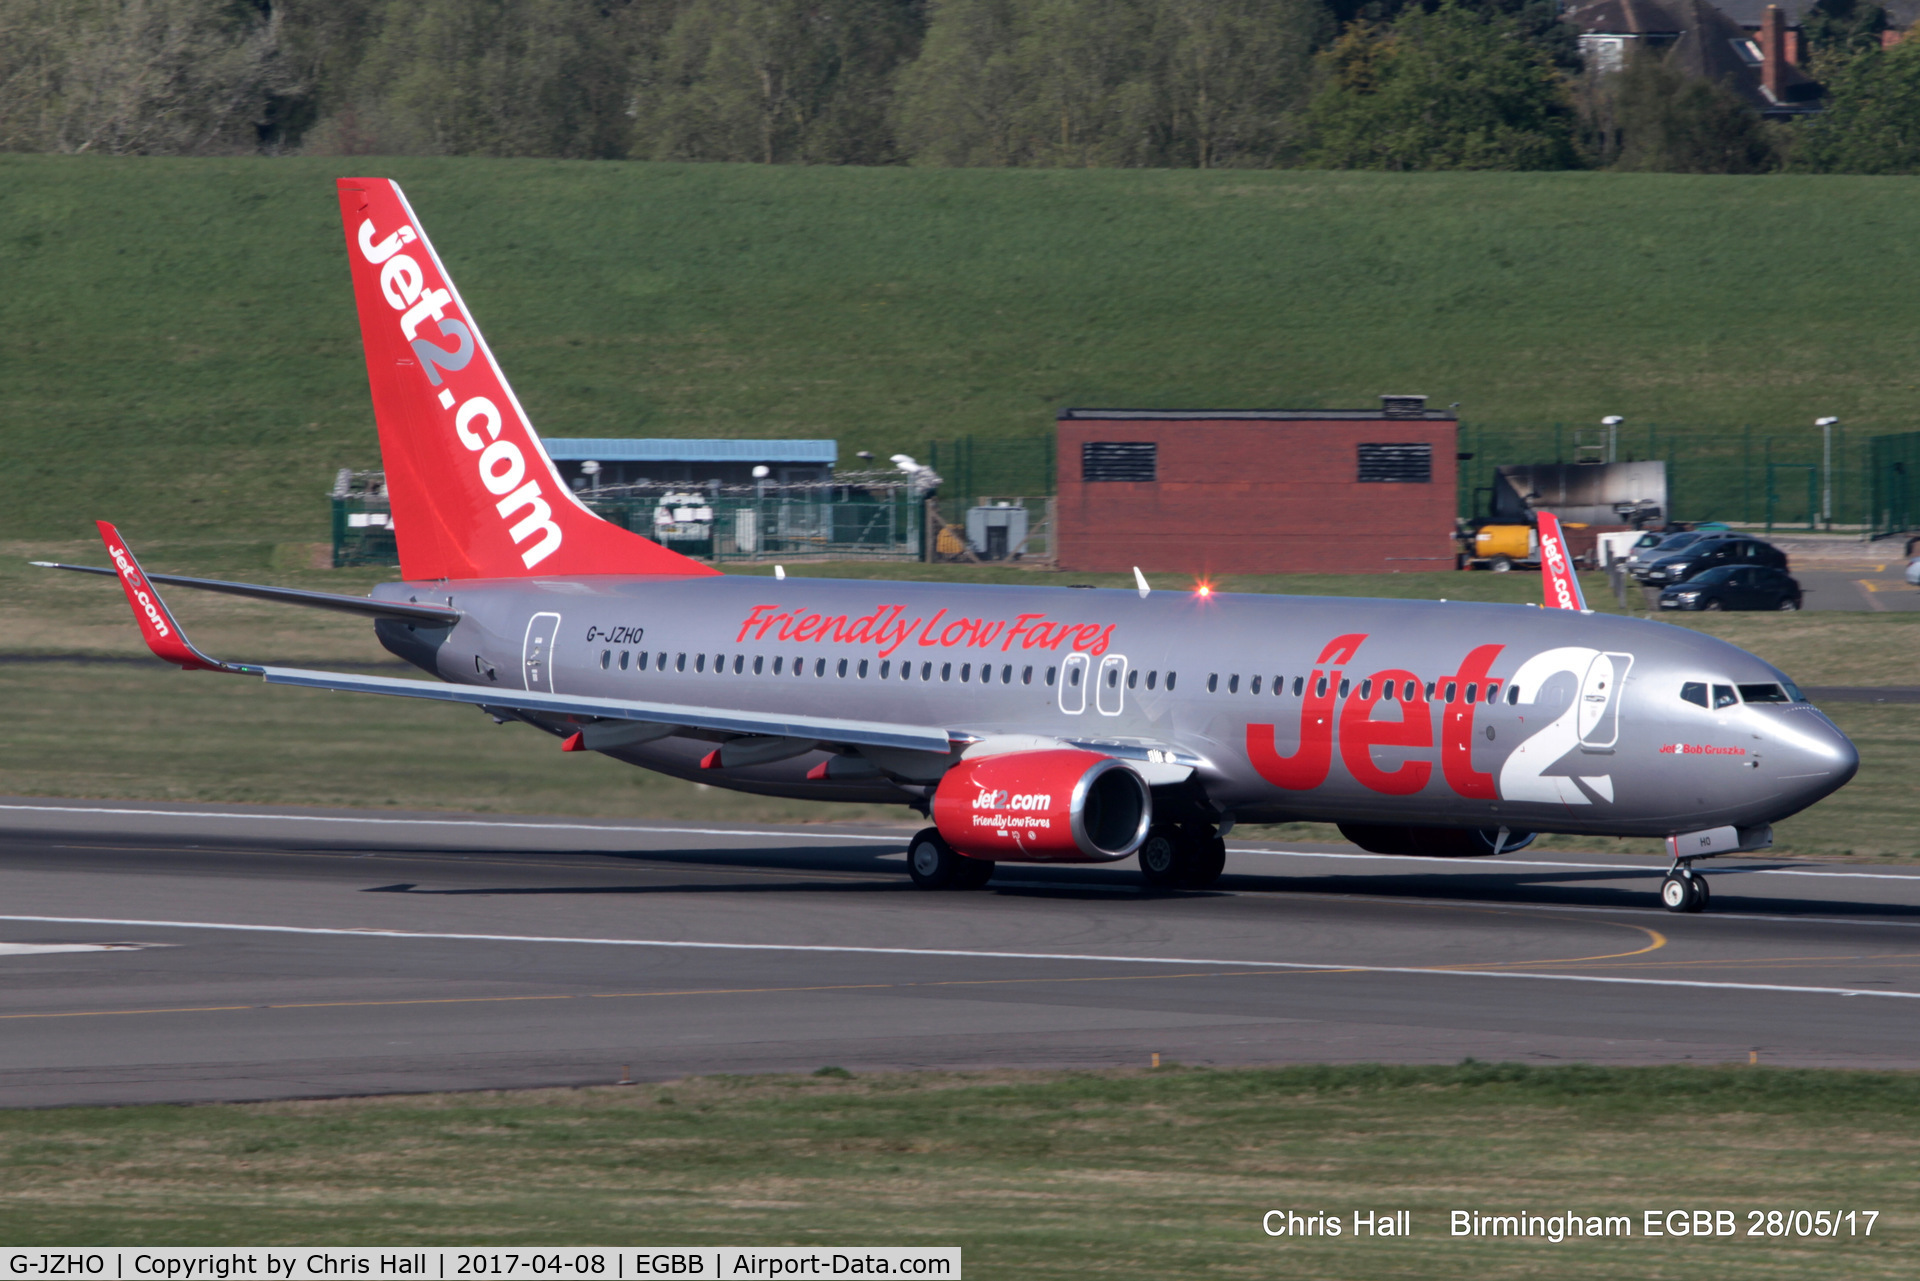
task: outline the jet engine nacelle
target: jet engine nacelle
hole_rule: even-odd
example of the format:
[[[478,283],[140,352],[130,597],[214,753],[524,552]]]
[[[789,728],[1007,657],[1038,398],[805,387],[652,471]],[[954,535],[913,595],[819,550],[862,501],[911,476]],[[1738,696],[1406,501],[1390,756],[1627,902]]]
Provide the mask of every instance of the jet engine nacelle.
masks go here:
[[[1417,855],[1433,857],[1480,857],[1514,852],[1531,844],[1537,834],[1525,831],[1508,831],[1503,835],[1498,828],[1451,828],[1353,824],[1341,823],[1338,829],[1347,840],[1367,851],[1380,854]]]
[[[943,776],[932,801],[932,818],[942,837],[960,854],[998,861],[1111,862],[1132,855],[1144,840],[1151,821],[1151,794],[1145,781],[1122,761],[1076,748],[1013,752],[960,761]]]

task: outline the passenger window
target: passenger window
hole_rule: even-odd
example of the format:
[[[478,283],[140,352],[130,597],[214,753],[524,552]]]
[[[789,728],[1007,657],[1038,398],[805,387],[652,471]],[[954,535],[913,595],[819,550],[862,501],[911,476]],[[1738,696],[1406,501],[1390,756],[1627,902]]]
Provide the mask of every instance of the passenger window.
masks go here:
[[[1239,678],[1237,674],[1233,674],[1229,676],[1228,689],[1228,693],[1237,693],[1239,686]]]
[[[1293,695],[1298,698],[1302,695],[1304,684],[1304,677],[1295,676],[1293,683]]]
[[[1129,671],[1127,683],[1129,689],[1137,688],[1139,676],[1139,669],[1133,669]]]
[[[805,661],[804,656],[797,656],[792,667],[793,672],[796,677],[803,676],[805,669]]]
[[[622,671],[629,670],[631,655],[629,651],[623,650],[620,655],[619,662],[619,666]]]
[[[1454,682],[1450,682],[1445,686],[1444,695],[1444,703],[1450,705],[1455,702],[1458,685]]]
[[[1208,675],[1207,689],[1209,693],[1217,692],[1219,679],[1217,673]]]
[[[961,682],[964,683],[971,679],[971,674],[972,668],[970,663],[962,665],[960,675]]]
[[[1396,687],[1394,681],[1385,681],[1382,686],[1382,698],[1387,701],[1395,701]],[[1363,698],[1365,695],[1365,686],[1363,682]]]
[[[706,655],[703,653],[696,655],[695,668],[696,673],[704,673],[706,662]]]
[[[1249,689],[1250,693],[1256,695],[1260,693],[1262,678],[1257,675],[1252,677]]]
[[[844,658],[837,661],[836,669],[836,673],[839,678],[843,679],[847,676],[848,670],[848,660]]]
[[[878,670],[878,677],[883,680],[888,679],[890,675],[891,664],[890,661],[882,661]]]
[[[1119,667],[1110,667],[1107,672],[1107,683],[1110,689],[1114,689],[1118,687],[1119,677]]]
[[[1171,692],[1175,689],[1177,673],[1170,670],[1165,684],[1168,691]]]
[[[646,650],[639,653],[637,661],[637,669],[641,671],[648,671],[650,654]]]
[[[1408,702],[1417,701],[1420,687],[1417,681],[1409,680],[1404,683],[1402,694],[1403,700]]]
[[[1328,679],[1323,675],[1318,678],[1315,690],[1316,697],[1325,697],[1328,690]]]
[[[1156,687],[1157,669],[1148,671],[1146,682],[1146,688],[1151,691]]]
[[[1477,686],[1475,682],[1470,682],[1465,685],[1464,697],[1467,704],[1474,704],[1477,700]]]
[[[782,656],[776,656],[773,661],[772,670],[772,674],[777,675],[783,674],[783,663],[784,661]]]
[[[603,650],[600,659],[600,665],[603,670],[607,670],[610,666],[611,658],[611,650]]]
[[[1742,684],[1737,687],[1742,701],[1749,704],[1762,703],[1786,703],[1791,701],[1779,684],[1765,683],[1763,684]]]
[[[760,675],[764,673],[765,661],[763,656],[756,655],[753,661],[753,674]]]
[[[733,670],[734,674],[743,674],[745,666],[745,655],[736,655],[733,664]]]
[[[816,660],[814,674],[816,678],[820,678],[824,677],[826,668],[826,659],[823,657]]]
[[[1713,708],[1717,710],[1729,706],[1735,705],[1738,701],[1734,688],[1729,685],[1714,685],[1712,690],[1713,694]]]
[[[1284,677],[1276,675],[1273,679],[1272,684],[1272,693],[1277,697],[1284,695],[1286,682]]]
[[[678,672],[684,672],[686,667],[686,653],[681,653],[676,656],[675,669]]]
[[[1022,677],[1022,681],[1023,685],[1031,685],[1033,674],[1033,667],[1029,665],[1023,668]]]
[[[1046,673],[1046,685],[1051,688],[1055,682],[1057,671],[1056,667],[1048,666]]]
[[[1489,705],[1498,702],[1499,682],[1488,682],[1485,687],[1485,700]]]
[[[932,678],[932,664],[929,662],[924,662],[922,666],[920,679],[924,682],[930,682]]]
[[[868,660],[863,659],[858,663],[857,674],[859,679],[866,679],[868,675],[869,664]]]
[[[1342,678],[1339,688],[1339,693],[1340,697],[1344,698],[1348,695],[1351,683],[1349,679]]]
[[[1362,681],[1360,689],[1360,697],[1364,700],[1371,697],[1372,687],[1372,682],[1370,677]]]
[[[1080,685],[1083,667],[1079,665],[1073,665],[1069,674],[1069,684],[1076,688]]]
[[[1007,685],[1012,683],[1012,667],[1009,663],[1008,665],[1003,665],[1000,678],[1003,685]]]
[[[1509,706],[1518,704],[1520,691],[1518,686],[1513,685],[1509,685],[1507,692],[1507,702]]]
[[[1435,682],[1429,681],[1425,687],[1425,693],[1427,701],[1433,701],[1435,694]]]
[[[942,664],[940,678],[944,683],[951,680],[952,666],[951,662]]]

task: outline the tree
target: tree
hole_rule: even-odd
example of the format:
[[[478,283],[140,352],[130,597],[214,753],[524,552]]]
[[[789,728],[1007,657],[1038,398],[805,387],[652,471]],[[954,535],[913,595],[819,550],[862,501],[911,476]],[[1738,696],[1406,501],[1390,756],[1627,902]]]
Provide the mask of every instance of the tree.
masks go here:
[[[1324,13],[1316,5],[1275,0],[1163,0],[1159,14],[1159,43],[1166,59],[1159,79],[1168,135],[1167,160],[1207,168],[1225,165],[1272,163],[1292,142],[1293,119],[1308,97],[1312,51]]]
[[[1607,76],[1594,88],[1594,139],[1599,158],[1616,169],[1651,172],[1742,174],[1766,172],[1779,168],[1780,158],[1761,116],[1728,86],[1688,75],[1659,54],[1637,51],[1624,70]]]
[[[281,22],[277,10],[237,0],[4,0],[0,9],[0,144],[8,149],[158,155],[229,154],[259,149],[271,98],[294,87],[280,54]]]
[[[1895,174],[1920,172],[1920,40],[1908,40],[1883,52],[1875,48],[1847,61],[1828,82],[1829,106],[1821,117],[1807,123],[1796,153],[1796,167],[1819,172]]]
[[[1482,16],[1448,3],[1429,14],[1409,9],[1390,28],[1355,22],[1321,58],[1322,85],[1310,105],[1311,162],[1327,167],[1399,170],[1466,169],[1536,170],[1579,167],[1581,159],[1574,142],[1574,119],[1567,85],[1544,52],[1525,39],[1512,18]]]
[[[887,163],[897,158],[887,111],[896,68],[919,51],[923,20],[917,0],[691,0],[667,34],[658,67],[637,93],[636,151],[659,158],[776,162]]]

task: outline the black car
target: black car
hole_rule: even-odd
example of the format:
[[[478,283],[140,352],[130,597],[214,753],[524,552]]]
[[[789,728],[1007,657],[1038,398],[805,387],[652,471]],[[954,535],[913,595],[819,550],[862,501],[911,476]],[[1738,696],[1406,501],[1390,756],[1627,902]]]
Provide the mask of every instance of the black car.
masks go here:
[[[1802,607],[1802,593],[1798,582],[1782,569],[1764,566],[1740,565],[1720,565],[1664,589],[1659,599],[1660,609],[1697,610],[1765,610],[1792,611]]]
[[[1770,544],[1749,537],[1724,535],[1697,542],[1676,553],[1655,561],[1646,571],[1642,581],[1651,586],[1663,586],[1688,580],[1712,568],[1731,565],[1749,565],[1785,571],[1788,565],[1787,556]]]

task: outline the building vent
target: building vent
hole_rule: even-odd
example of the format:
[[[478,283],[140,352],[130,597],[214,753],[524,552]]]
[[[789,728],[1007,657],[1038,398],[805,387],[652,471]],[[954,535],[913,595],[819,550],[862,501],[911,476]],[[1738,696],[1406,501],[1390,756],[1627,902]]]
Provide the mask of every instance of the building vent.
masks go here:
[[[1380,399],[1382,404],[1382,414],[1389,418],[1412,417],[1422,417],[1425,412],[1427,397],[1423,395],[1381,395]]]
[[[1358,481],[1362,483],[1430,483],[1432,478],[1432,445],[1424,442],[1408,443],[1362,443],[1358,445]]]
[[[1157,478],[1157,442],[1082,442],[1082,480],[1087,483],[1104,482],[1155,482]]]

